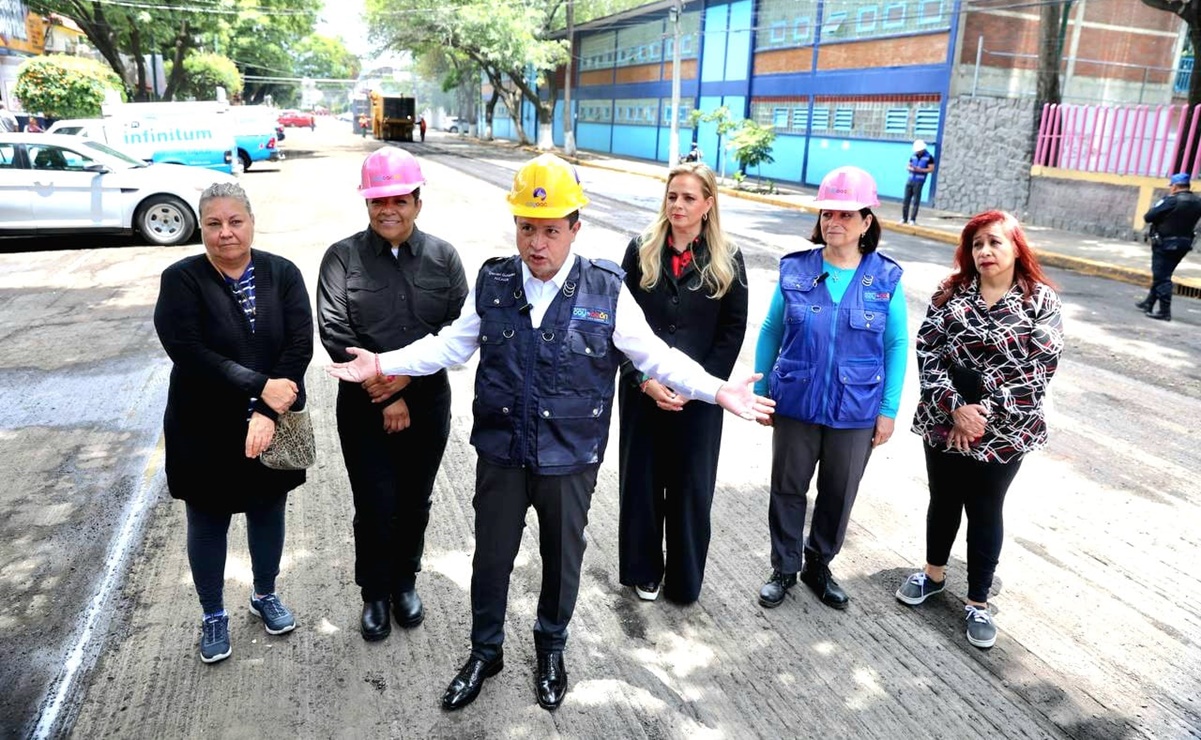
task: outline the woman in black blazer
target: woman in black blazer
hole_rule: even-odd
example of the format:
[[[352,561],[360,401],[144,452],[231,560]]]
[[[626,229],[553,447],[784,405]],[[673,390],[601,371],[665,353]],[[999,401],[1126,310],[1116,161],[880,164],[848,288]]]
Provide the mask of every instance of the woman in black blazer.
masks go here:
[[[204,613],[200,651],[203,662],[212,663],[230,656],[230,645],[223,593],[227,530],[233,513],[245,512],[254,583],[249,610],[262,619],[270,635],[292,631],[296,620],[274,593],[283,548],[286,493],[305,482],[305,472],[267,469],[257,457],[271,443],[279,414],[305,407],[304,375],[313,353],[313,326],[309,298],[300,272],[290,260],[251,248],[255,221],[245,192],[237,183],[215,183],[200,198],[200,225],[206,253],[182,259],[164,270],[154,320],[160,341],[173,363],[164,420],[167,483],[172,496],[187,502],[187,549],[194,582]]]
[[[685,604],[695,602],[700,595],[710,535],[710,517],[722,427],[722,409],[708,404],[690,403],[670,389],[640,374],[629,362],[624,363],[619,391],[620,417],[619,468],[620,484],[619,559],[621,584],[634,587],[640,599],[654,601],[662,587],[669,601]],[[704,163],[687,163],[671,168],[658,217],[644,233],[630,242],[623,261],[627,284],[657,336],[699,362],[713,377],[729,377],[741,348],[746,327],[748,295],[744,261],[739,250],[727,240],[720,227],[716,177]]]

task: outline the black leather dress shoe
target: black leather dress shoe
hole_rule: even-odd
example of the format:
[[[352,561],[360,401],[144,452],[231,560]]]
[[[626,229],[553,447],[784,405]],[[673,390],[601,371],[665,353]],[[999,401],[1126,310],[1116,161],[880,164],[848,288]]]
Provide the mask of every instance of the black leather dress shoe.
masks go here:
[[[833,578],[827,565],[816,565],[811,567],[807,565],[802,571],[800,578],[820,599],[826,605],[836,609],[845,609],[850,599],[845,592]]]
[[[415,589],[397,594],[393,598],[393,610],[397,623],[404,628],[412,628],[422,624],[424,617],[423,604]]]
[[[554,710],[560,705],[567,691],[568,685],[567,673],[565,668],[562,651],[539,651],[537,655],[536,690],[538,704],[548,710]]]
[[[391,630],[391,623],[386,600],[364,602],[361,620],[361,632],[366,641],[378,641],[388,637]]]
[[[503,651],[490,661],[471,656],[447,687],[442,700],[443,708],[451,711],[463,708],[475,700],[479,693],[486,678],[496,675],[503,669]]]

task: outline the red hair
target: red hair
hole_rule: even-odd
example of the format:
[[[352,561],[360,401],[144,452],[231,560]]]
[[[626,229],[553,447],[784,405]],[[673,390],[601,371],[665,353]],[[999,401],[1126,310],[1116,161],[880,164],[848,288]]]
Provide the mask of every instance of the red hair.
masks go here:
[[[1026,300],[1030,298],[1039,283],[1054,287],[1043,271],[1033,251],[1029,245],[1019,221],[1011,214],[998,210],[991,210],[976,215],[969,220],[962,231],[954,257],[954,271],[942,283],[932,299],[934,306],[942,306],[955,294],[964,290],[979,275],[972,256],[972,242],[979,231],[995,224],[1000,224],[1002,232],[1013,244],[1015,253],[1014,280],[1020,287]]]

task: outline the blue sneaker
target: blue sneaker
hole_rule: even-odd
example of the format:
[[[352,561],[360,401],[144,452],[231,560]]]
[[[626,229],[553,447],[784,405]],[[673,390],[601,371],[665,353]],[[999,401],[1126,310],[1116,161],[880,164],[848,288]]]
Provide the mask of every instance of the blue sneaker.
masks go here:
[[[200,645],[201,660],[205,663],[214,663],[222,660],[230,656],[231,650],[228,627],[228,615],[224,615],[205,618],[202,624],[202,635]]]
[[[942,592],[945,587],[945,581],[934,581],[924,572],[911,574],[895,593],[897,599],[909,605],[919,605],[932,595]]]
[[[273,635],[283,634],[291,631],[296,627],[294,618],[290,611],[285,607],[276,595],[272,593],[264,596],[260,599],[252,595],[249,608],[252,613],[262,619],[267,633]]]

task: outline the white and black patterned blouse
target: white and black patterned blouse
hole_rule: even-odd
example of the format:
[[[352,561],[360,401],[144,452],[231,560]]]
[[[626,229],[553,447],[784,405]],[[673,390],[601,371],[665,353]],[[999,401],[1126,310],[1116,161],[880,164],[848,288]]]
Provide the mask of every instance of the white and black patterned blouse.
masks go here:
[[[1043,405],[1046,388],[1056,370],[1064,344],[1059,295],[1047,285],[1038,284],[1029,299],[1024,298],[1021,288],[1016,285],[991,307],[985,305],[977,279],[938,308],[931,304],[915,342],[921,393],[912,429],[930,445],[943,450],[952,424],[951,411],[966,403],[951,380],[952,363],[980,373],[982,403],[988,416],[985,433],[965,454],[985,462],[1010,462],[1046,444],[1047,436]]]

